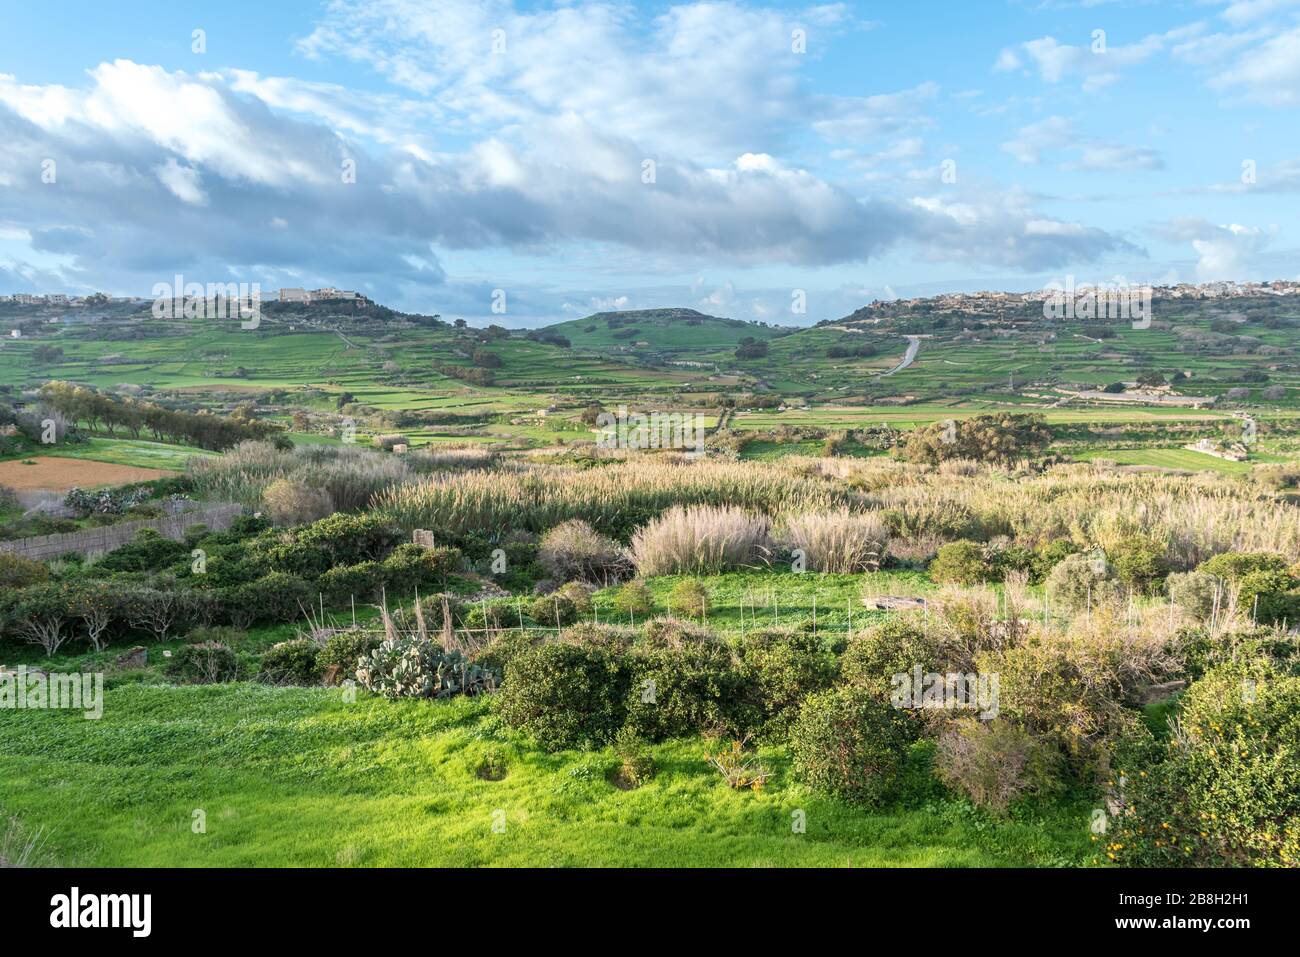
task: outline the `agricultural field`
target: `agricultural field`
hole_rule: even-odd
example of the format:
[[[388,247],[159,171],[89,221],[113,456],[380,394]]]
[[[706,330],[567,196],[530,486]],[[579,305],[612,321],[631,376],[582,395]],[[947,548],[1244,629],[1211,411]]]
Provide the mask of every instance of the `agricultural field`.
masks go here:
[[[103,326],[43,326],[0,347],[0,580],[0,675],[101,676],[91,721],[75,709],[0,710],[0,816],[10,844],[38,832],[40,862],[78,866],[753,866],[1064,867],[1296,865],[1300,809],[1294,777],[1295,630],[1300,613],[1300,432],[1286,336],[1265,324],[1242,327],[1268,349],[1254,354],[1161,326],[1094,337],[1015,316],[974,324],[883,309],[800,330],[741,323],[682,310],[602,314],[527,333],[449,325],[428,317],[313,316],[307,309],[274,311],[259,330],[120,317]],[[147,531],[105,553],[28,558],[14,542],[219,504],[241,513],[229,527]],[[672,414],[703,425],[705,447],[642,450],[597,421],[621,411]],[[1095,816],[1118,801],[1117,771],[1138,791],[1138,811]],[[1199,335],[1219,319],[1193,310],[1186,327]],[[1263,690],[1251,701],[1230,693],[1244,680]]]

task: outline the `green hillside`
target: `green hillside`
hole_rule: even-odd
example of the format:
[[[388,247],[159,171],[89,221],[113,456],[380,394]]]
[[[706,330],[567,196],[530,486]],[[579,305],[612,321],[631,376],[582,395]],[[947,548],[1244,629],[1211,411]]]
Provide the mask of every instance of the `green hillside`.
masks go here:
[[[613,356],[671,356],[687,360],[712,361],[733,350],[746,338],[765,342],[790,330],[739,320],[709,316],[692,309],[670,308],[597,313],[585,318],[551,325],[544,331],[562,335],[570,341],[575,349],[598,349]]]

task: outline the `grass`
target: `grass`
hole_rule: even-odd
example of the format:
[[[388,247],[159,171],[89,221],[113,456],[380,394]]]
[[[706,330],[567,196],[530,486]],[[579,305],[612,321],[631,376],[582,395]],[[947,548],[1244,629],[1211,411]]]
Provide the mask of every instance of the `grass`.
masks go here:
[[[1007,866],[1080,864],[1088,857],[1087,807],[1081,802],[1054,804],[998,822],[944,797],[926,774],[924,750],[914,752],[909,799],[872,813],[806,792],[791,780],[789,756],[784,747],[761,750],[776,778],[762,793],[731,791],[702,760],[702,741],[672,741],[651,748],[659,772],[648,785],[625,793],[608,782],[618,762],[610,750],[543,754],[498,723],[488,701],[392,702],[361,693],[349,704],[338,689],[276,688],[244,683],[183,688],[122,683],[107,689],[103,719],[94,722],[64,711],[6,711],[0,717],[0,812],[43,825],[47,851],[62,864],[76,866],[582,866]],[[499,782],[481,780],[475,772],[489,755],[503,757],[509,773]],[[791,833],[794,811],[806,812],[806,834]],[[194,833],[195,811],[203,813],[206,833]]]
[[[1112,461],[1119,465],[1152,467],[1196,472],[1206,470],[1228,475],[1240,475],[1249,474],[1254,466],[1249,462],[1237,462],[1186,449],[1176,448],[1146,448],[1142,449],[1093,449],[1080,452],[1074,457],[1084,461],[1102,459]]]
[[[821,575],[813,572],[757,571],[728,573],[698,578],[691,576],[662,576],[645,579],[656,603],[656,614],[667,614],[668,595],[683,580],[699,580],[709,593],[710,607],[707,624],[716,631],[735,637],[757,628],[788,626],[805,623],[811,626],[815,616],[819,633],[844,636],[849,630],[851,613],[854,630],[888,613],[868,610],[860,601],[865,588],[878,595],[910,596],[923,595],[935,588],[923,572],[886,571],[868,575]],[[628,620],[614,612],[613,601],[617,587],[599,591],[593,599],[600,620],[616,623]]]

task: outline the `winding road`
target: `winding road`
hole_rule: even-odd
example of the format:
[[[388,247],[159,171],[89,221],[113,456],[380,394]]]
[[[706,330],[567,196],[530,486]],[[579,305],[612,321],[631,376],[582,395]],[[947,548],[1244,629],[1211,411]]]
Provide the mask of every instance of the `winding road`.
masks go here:
[[[903,359],[894,367],[881,375],[885,377],[891,376],[903,370],[912,364],[920,348],[921,341],[919,336],[907,336],[909,344]]]

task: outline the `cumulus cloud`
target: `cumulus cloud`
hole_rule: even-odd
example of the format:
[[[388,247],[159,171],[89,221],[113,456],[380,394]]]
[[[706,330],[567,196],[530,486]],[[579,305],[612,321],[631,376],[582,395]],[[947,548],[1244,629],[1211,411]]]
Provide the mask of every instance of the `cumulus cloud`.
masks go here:
[[[254,278],[265,285],[345,284],[432,308],[471,308],[500,283],[458,282],[440,264],[447,249],[502,250],[546,255],[573,249],[615,251],[681,274],[703,260],[726,267],[820,266],[867,262],[893,249],[914,249],[927,260],[1033,269],[1091,260],[1133,246],[1108,232],[1054,219],[1027,194],[981,188],[973,198],[954,185],[937,197],[911,197],[907,165],[922,158],[938,85],[928,83],[857,97],[814,93],[803,73],[808,57],[791,51],[791,30],[805,29],[811,54],[837,30],[855,29],[844,7],[832,4],[787,12],[729,2],[687,4],[650,16],[629,5],[583,2],[527,11],[503,0],[439,4],[378,0],[364,5],[334,2],[299,47],[304,54],[370,63],[396,86],[380,92],[231,68],[194,73],[120,59],[91,67],[81,85],[34,85],[0,74],[0,184],[0,220],[21,231],[33,262],[60,256],[66,278],[82,287],[136,291],[180,270],[207,281]],[[833,143],[856,179],[851,187],[792,159],[809,140]],[[1085,168],[1149,168],[1150,156],[1097,147],[1075,158]],[[596,293],[536,287],[530,299],[541,310],[592,300]],[[41,163],[57,162],[57,182],[41,182]],[[513,309],[531,302],[526,289],[511,299]],[[618,300],[627,293],[616,289],[597,298]]]
[[[1215,225],[1203,219],[1187,218],[1168,224],[1163,231],[1171,238],[1189,242],[1198,257],[1196,272],[1199,281],[1232,280],[1259,273],[1257,259],[1277,234],[1277,227],[1259,227],[1236,224]]]

